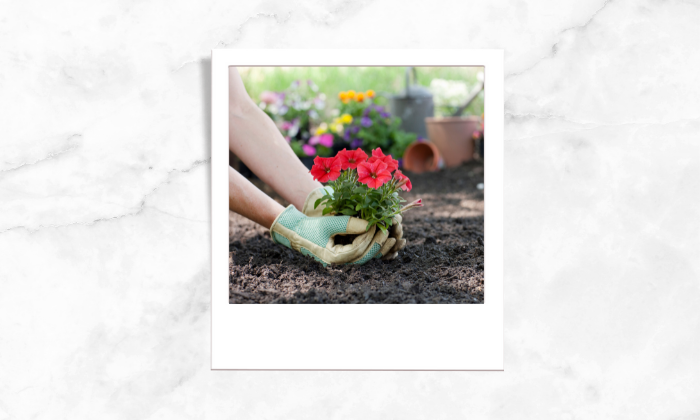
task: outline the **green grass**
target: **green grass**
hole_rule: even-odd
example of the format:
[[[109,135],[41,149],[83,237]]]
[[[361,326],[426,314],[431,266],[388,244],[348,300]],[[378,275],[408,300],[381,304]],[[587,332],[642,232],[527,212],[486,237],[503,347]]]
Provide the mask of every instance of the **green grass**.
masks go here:
[[[294,80],[313,80],[327,97],[327,110],[337,108],[339,104],[338,93],[347,90],[364,91],[371,88],[376,91],[378,95],[386,98],[405,89],[405,67],[240,67],[239,71],[249,95],[257,102],[260,93],[266,90],[273,91],[281,91],[287,89]],[[483,71],[483,67],[417,67],[417,83],[428,88],[432,79],[438,78],[442,79],[466,81],[471,88],[477,84],[477,72]],[[481,115],[483,111],[483,94],[480,94],[467,109],[464,115]]]

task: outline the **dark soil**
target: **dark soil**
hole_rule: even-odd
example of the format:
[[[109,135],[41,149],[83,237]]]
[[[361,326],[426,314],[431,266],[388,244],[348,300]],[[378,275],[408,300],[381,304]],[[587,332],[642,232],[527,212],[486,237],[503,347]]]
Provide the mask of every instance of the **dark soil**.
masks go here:
[[[324,266],[311,259],[271,241],[269,231],[234,213],[230,213],[230,278],[229,303],[484,303],[483,190],[477,189],[477,184],[483,183],[483,163],[471,162],[458,167],[427,174],[406,174],[411,178],[413,190],[401,195],[409,202],[419,198],[423,199],[424,207],[411,209],[404,214],[403,227],[407,244],[394,261],[371,260],[363,266]],[[288,205],[266,186],[258,182],[258,186],[284,205]]]

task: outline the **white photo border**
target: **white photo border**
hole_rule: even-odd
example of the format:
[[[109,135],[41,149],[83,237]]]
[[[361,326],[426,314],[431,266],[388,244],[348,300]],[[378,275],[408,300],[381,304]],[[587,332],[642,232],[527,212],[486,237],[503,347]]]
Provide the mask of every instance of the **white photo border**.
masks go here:
[[[503,370],[503,223],[504,89],[503,50],[423,49],[388,50],[380,49],[359,50],[299,49],[255,49],[227,50],[212,50],[212,291],[211,370]],[[485,66],[485,129],[489,135],[485,145],[485,249],[485,299],[483,304],[431,305],[344,305],[332,304],[310,305],[257,305],[228,303],[229,276],[228,265],[228,152],[228,66],[249,67],[266,66]]]

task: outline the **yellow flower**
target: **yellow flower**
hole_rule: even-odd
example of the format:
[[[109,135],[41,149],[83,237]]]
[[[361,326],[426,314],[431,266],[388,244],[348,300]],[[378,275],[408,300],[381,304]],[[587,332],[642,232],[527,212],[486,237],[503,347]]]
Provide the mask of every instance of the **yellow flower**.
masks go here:
[[[336,133],[338,133],[342,132],[343,128],[343,125],[341,124],[334,124],[332,125],[331,126],[331,130]]]
[[[346,99],[347,97],[347,96],[346,92],[340,92],[338,95],[339,99],[342,101]]]
[[[374,91],[371,89],[366,91],[366,96],[369,98],[373,98],[375,95],[375,91]]]
[[[355,95],[355,99],[359,102],[363,102],[363,101],[365,97],[364,93],[360,92],[359,92]]]
[[[350,100],[346,98],[341,100],[343,101],[342,102],[345,104],[349,103]]]
[[[316,130],[315,134],[318,135],[324,134],[327,132],[328,128],[327,124],[326,123],[322,123]]]
[[[344,114],[340,116],[340,121],[341,119],[342,123],[348,124],[352,123],[353,119],[353,117],[349,114]]]
[[[356,92],[354,90],[350,90],[346,92],[346,97],[347,99],[351,99],[355,98]]]

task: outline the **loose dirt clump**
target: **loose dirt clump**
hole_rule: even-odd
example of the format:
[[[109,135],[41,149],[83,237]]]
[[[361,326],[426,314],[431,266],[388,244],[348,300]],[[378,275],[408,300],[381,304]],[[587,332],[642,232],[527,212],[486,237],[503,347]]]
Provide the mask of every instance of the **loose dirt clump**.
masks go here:
[[[424,207],[411,209],[403,215],[404,236],[408,244],[393,261],[373,260],[362,266],[324,266],[311,259],[271,241],[269,231],[234,213],[230,213],[230,274],[229,303],[484,303],[484,297],[483,190],[477,189],[477,184],[483,183],[483,163],[471,162],[458,167],[427,174],[406,174],[411,178],[413,190],[401,195],[409,202],[419,198],[423,199]],[[266,186],[258,182],[258,186],[282,204],[288,205]]]

